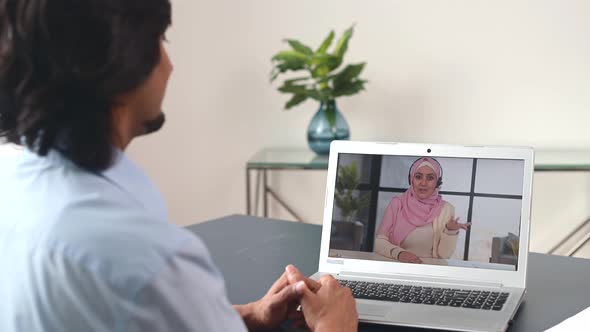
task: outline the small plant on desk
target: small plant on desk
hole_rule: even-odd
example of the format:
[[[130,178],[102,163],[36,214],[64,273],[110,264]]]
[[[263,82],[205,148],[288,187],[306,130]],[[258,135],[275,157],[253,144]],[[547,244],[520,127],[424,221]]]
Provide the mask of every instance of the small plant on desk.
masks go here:
[[[355,161],[349,165],[339,167],[336,182],[335,203],[339,208],[344,221],[354,222],[359,212],[360,211],[368,206],[369,200],[369,195],[365,194],[355,193],[360,183],[360,177],[358,169],[358,163]]]

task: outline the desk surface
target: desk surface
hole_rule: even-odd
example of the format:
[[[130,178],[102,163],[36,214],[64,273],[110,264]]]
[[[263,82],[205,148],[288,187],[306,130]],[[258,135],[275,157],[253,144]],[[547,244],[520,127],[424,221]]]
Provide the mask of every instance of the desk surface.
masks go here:
[[[310,275],[317,271],[321,233],[321,226],[235,215],[187,227],[191,231],[199,235],[208,247],[215,262],[224,275],[230,300],[234,303],[246,303],[260,298],[284,270],[285,265],[290,263],[296,265],[303,273]],[[531,253],[529,260],[528,292],[512,326],[508,331],[543,331],[590,306],[590,290],[588,278],[590,274],[590,261],[582,259]],[[378,326],[361,325],[360,331],[400,331],[401,329],[394,329]],[[405,331],[424,331],[412,329],[402,329]]]
[[[301,148],[288,148],[274,147],[260,150],[252,157],[247,161],[247,167],[251,168],[298,169],[328,169],[328,156],[319,156],[310,150]],[[590,170],[590,150],[541,150],[535,150],[535,171],[563,171]]]

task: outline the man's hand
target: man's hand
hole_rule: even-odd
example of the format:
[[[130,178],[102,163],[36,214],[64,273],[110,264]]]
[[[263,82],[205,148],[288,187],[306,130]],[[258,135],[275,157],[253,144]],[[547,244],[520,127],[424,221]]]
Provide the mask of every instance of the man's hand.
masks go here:
[[[349,288],[341,286],[338,281],[328,274],[320,279],[321,288],[316,292],[311,291],[304,282],[297,284],[296,287],[302,294],[301,303],[304,316],[307,324],[311,331],[327,331],[350,332],[358,331],[358,314],[356,308],[356,303]]]
[[[311,291],[316,291],[322,286],[317,282],[305,277],[293,266],[289,265],[279,279],[274,283],[266,294],[258,301],[244,305],[235,305],[235,309],[239,312],[250,331],[269,330],[276,328],[286,319],[296,319],[301,317],[301,313],[297,311],[302,292],[297,290],[296,286],[299,282],[303,282]]]

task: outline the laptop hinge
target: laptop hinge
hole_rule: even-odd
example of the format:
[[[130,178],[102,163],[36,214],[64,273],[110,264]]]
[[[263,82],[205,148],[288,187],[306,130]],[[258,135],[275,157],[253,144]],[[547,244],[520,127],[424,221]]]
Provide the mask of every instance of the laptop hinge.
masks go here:
[[[503,284],[499,282],[489,281],[473,280],[444,277],[432,277],[420,275],[404,274],[392,274],[363,273],[348,271],[341,271],[339,274],[340,277],[346,277],[370,279],[380,280],[410,282],[424,282],[445,285],[459,285],[476,287],[495,288],[502,288]]]

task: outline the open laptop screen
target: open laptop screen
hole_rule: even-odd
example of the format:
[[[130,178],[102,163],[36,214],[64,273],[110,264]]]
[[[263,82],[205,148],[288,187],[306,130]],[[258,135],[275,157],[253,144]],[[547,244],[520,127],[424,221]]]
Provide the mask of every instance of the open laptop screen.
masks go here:
[[[517,271],[523,188],[524,160],[377,155],[363,154],[339,154],[330,240],[329,257],[346,258],[506,270]]]

